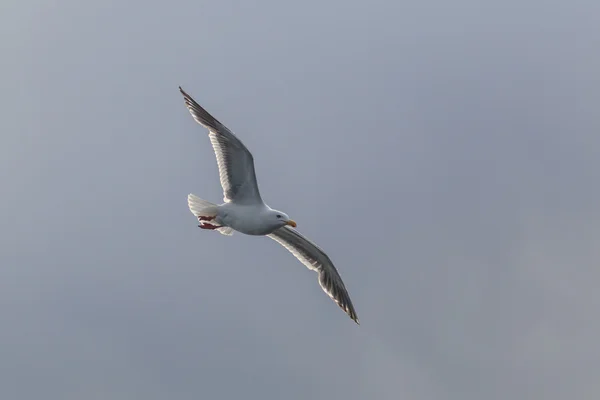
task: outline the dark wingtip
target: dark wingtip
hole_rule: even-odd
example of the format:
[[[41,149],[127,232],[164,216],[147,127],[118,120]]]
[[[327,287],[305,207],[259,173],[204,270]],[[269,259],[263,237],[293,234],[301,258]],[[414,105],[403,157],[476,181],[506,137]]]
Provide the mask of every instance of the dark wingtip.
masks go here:
[[[340,306],[353,321],[358,325],[360,325],[359,319],[356,311],[347,293],[346,292],[346,297],[347,301],[346,304]]]
[[[341,309],[358,325],[360,325],[359,319],[355,310],[352,304],[349,300],[349,297],[348,299],[348,303],[346,304],[338,304]]]

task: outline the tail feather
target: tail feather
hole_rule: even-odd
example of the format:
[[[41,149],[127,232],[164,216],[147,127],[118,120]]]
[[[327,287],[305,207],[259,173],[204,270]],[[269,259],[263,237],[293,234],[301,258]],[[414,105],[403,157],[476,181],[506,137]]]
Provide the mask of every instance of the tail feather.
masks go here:
[[[234,231],[233,228],[227,227],[219,227],[221,228],[217,228],[217,231],[222,234],[228,236],[229,236],[233,235]]]
[[[202,199],[198,197],[193,194],[188,194],[188,205],[191,212],[197,217],[201,216],[208,217],[213,217],[217,215],[218,206],[215,204]]]
[[[213,217],[217,216],[218,210],[218,205],[215,204],[202,199],[198,197],[193,194],[188,194],[188,205],[191,212],[197,217]],[[219,233],[229,236],[232,235],[234,231],[232,228],[224,226],[216,229]]]

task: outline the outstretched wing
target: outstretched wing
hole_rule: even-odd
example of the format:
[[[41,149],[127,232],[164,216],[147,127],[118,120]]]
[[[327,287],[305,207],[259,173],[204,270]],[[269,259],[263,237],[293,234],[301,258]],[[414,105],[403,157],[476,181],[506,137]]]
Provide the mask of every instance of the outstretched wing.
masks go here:
[[[308,268],[318,273],[318,280],[321,287],[348,315],[348,316],[358,324],[359,322],[356,311],[353,306],[344,284],[338,272],[329,258],[322,249],[301,234],[296,230],[288,226],[280,228],[268,235],[272,239],[278,242],[288,250],[300,261]]]
[[[193,117],[197,122],[209,130],[209,137],[215,153],[218,165],[221,185],[223,189],[225,202],[233,202],[243,204],[261,203],[262,201],[258,188],[254,165],[253,156],[241,141],[230,130],[211,115],[180,87],[180,91],[184,97],[186,106]]]

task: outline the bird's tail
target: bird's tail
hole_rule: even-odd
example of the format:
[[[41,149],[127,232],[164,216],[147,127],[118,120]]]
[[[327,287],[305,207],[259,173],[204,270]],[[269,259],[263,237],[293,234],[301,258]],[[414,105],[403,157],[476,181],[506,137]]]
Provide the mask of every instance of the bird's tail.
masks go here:
[[[217,216],[218,210],[218,205],[215,204],[202,199],[198,197],[193,194],[188,194],[188,205],[190,210],[199,220],[202,224],[202,221],[211,221],[211,219]],[[233,234],[233,229],[226,227],[220,227],[216,229],[221,233],[225,235],[229,235]]]
[[[188,205],[191,212],[197,217],[215,217],[217,214],[218,206],[215,204],[202,199],[198,197],[193,194],[188,194]]]

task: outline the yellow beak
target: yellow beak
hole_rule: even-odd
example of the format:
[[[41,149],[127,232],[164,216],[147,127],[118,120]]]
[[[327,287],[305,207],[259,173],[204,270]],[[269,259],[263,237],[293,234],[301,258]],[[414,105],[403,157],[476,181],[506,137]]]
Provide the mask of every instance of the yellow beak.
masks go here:
[[[295,228],[297,225],[295,221],[294,220],[290,220],[286,222],[286,224],[291,226]]]

